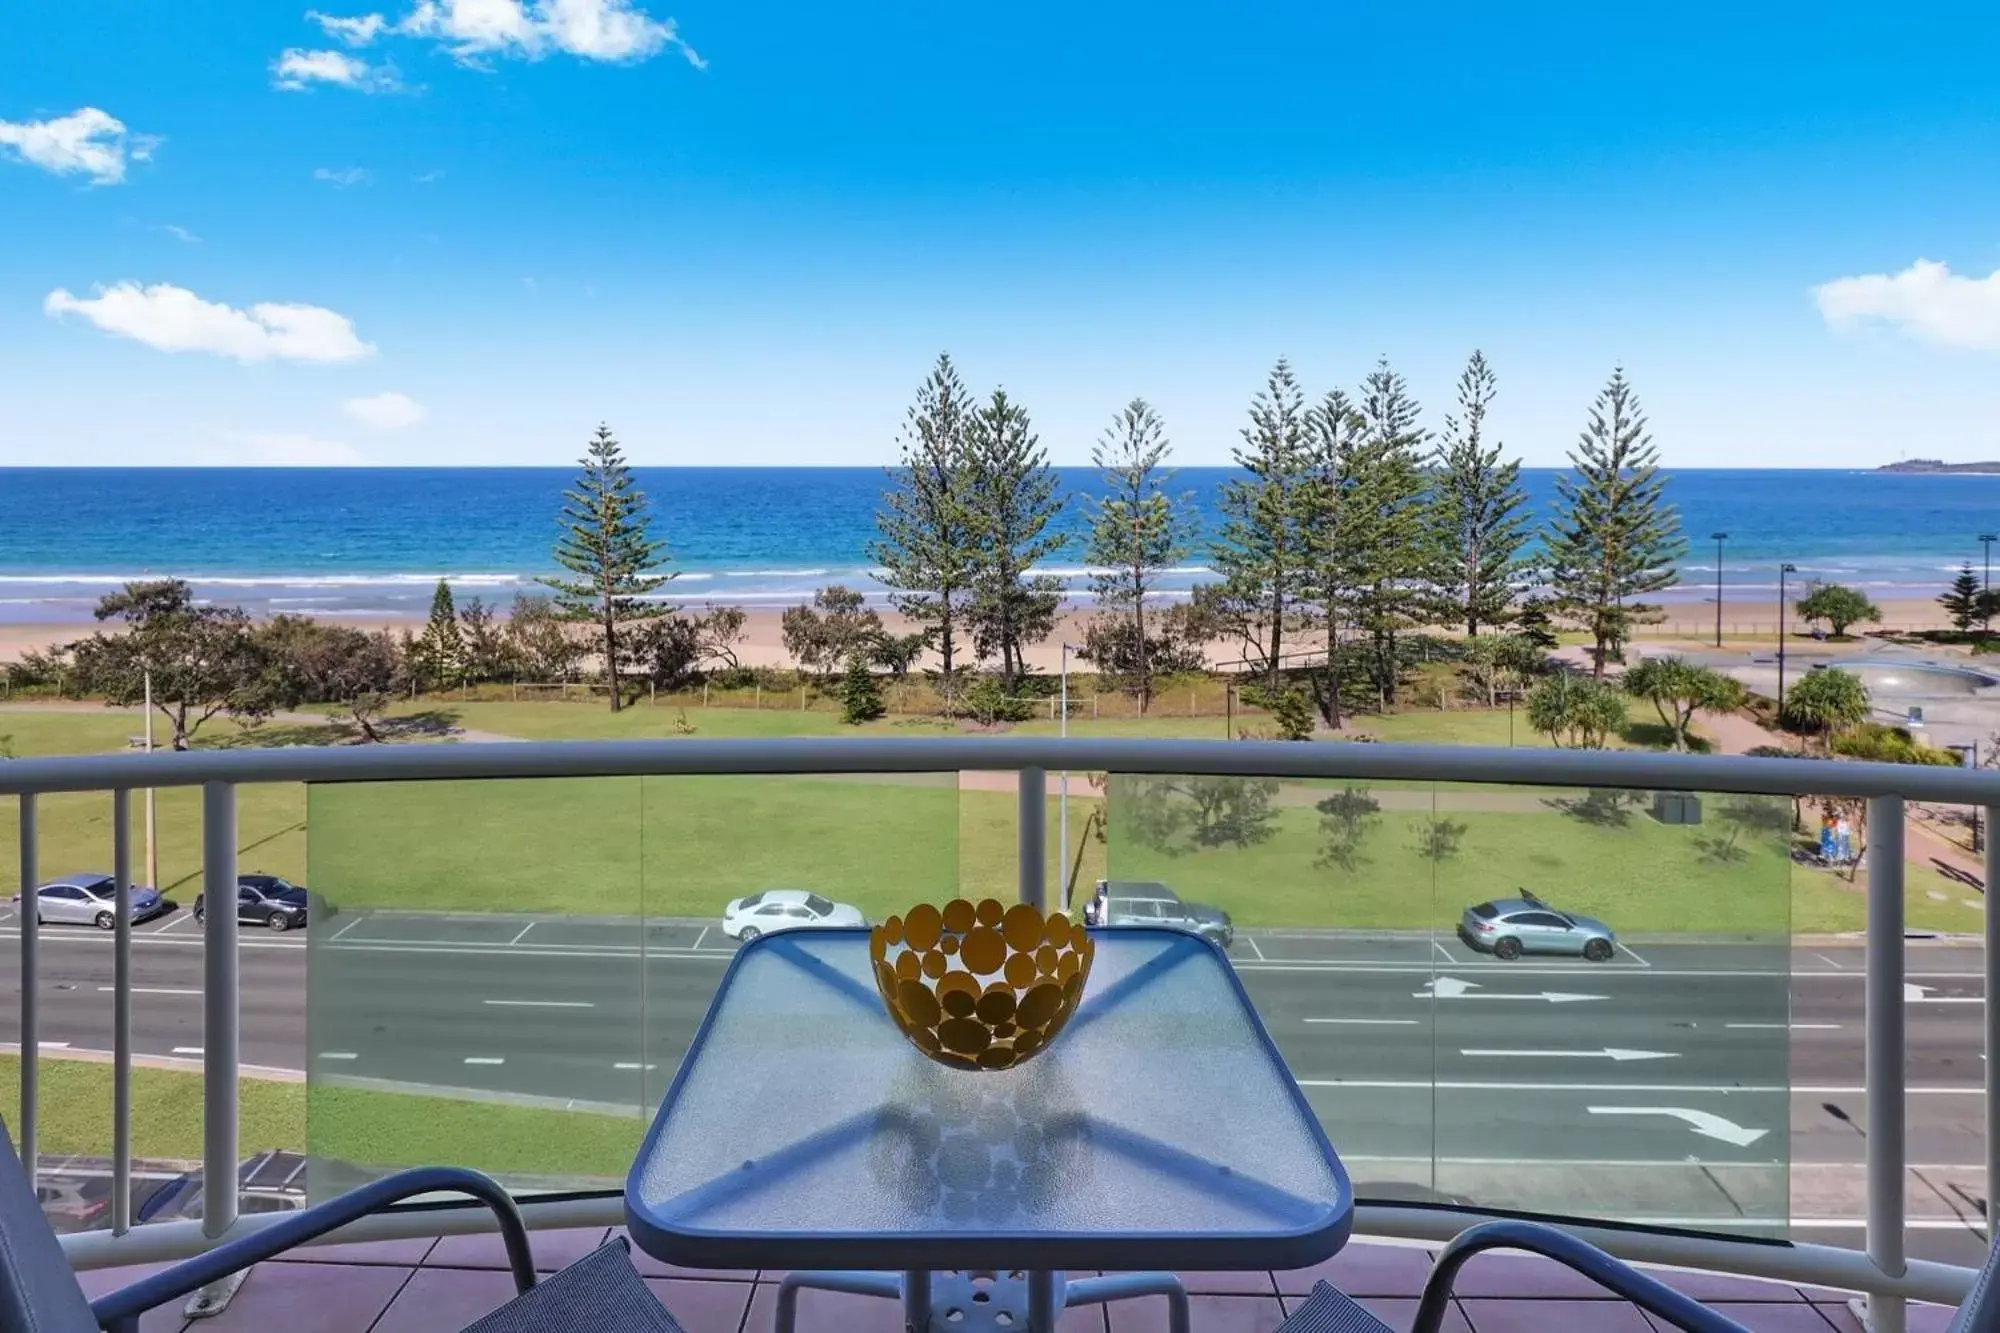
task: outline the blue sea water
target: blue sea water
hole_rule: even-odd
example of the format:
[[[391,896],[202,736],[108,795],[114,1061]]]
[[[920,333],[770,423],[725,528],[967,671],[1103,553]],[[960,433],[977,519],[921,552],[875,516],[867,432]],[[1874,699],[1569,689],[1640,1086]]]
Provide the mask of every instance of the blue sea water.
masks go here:
[[[0,621],[84,621],[101,592],[131,578],[174,575],[192,580],[202,596],[268,611],[355,615],[421,615],[438,576],[448,577],[458,593],[504,602],[553,567],[549,555],[568,469],[0,469]],[[2000,476],[1944,476],[1825,470],[1681,470],[1669,475],[1668,491],[1690,540],[1679,597],[1712,597],[1716,562],[1711,532],[1728,532],[1722,564],[1729,599],[1774,596],[1778,562],[1791,560],[1803,575],[1856,584],[1881,597],[1935,595],[1961,560],[1980,561],[1979,532],[2000,529]],[[886,474],[878,468],[640,468],[635,474],[656,512],[655,532],[669,540],[678,576],[666,591],[682,601],[784,606],[836,581],[879,595],[867,551]],[[1075,539],[1098,480],[1091,469],[1061,469],[1060,481],[1070,500],[1060,527]],[[1187,468],[1177,478],[1212,528],[1218,489],[1234,474],[1227,468]],[[1082,548],[1076,540],[1045,564],[1084,591]],[[1554,495],[1555,469],[1524,473],[1533,506],[1545,512]],[[1199,548],[1168,585],[1186,588],[1208,576]]]

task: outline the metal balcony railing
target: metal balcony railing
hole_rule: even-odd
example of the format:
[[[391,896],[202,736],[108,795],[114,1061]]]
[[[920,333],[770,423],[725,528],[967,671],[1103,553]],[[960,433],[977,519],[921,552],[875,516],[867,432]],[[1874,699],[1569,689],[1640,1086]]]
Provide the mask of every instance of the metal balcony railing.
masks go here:
[[[114,941],[113,1226],[63,1238],[66,1251],[79,1267],[154,1261],[191,1254],[260,1219],[238,1217],[231,1193],[210,1191],[203,1220],[131,1228],[132,947],[128,805],[135,789],[198,786],[202,789],[203,888],[211,902],[234,901],[237,870],[236,788],[241,784],[690,775],[1017,772],[1019,786],[1018,892],[1023,901],[1047,906],[1044,854],[1049,771],[1080,770],[1116,773],[1471,783],[1865,798],[1869,805],[1865,1054],[1868,1117],[1866,1251],[1581,1224],[1574,1231],[1622,1257],[1864,1290],[1874,1295],[1876,1328],[1900,1329],[1903,1298],[1956,1302],[1973,1283],[1974,1270],[1905,1258],[1904,802],[1911,799],[1983,808],[1988,827],[2000,826],[2000,773],[1870,764],[1618,752],[1259,742],[1062,740],[1052,738],[858,739],[614,742],[261,750],[31,759],[0,764],[0,794],[19,797],[20,884],[29,902],[38,882],[37,797],[57,792],[110,792],[114,818],[112,858],[119,891]],[[204,922],[204,1179],[232,1179],[238,1163],[238,923],[233,912],[212,911]],[[16,1125],[23,1161],[35,1163],[36,1124],[38,929],[32,907],[20,917],[22,1109]],[[1482,1215],[1452,1208],[1363,1205],[1356,1231],[1428,1239],[1445,1239]],[[482,1230],[491,1219],[479,1209],[423,1209],[369,1219],[330,1240],[374,1239]],[[527,1203],[537,1225],[607,1224],[619,1220],[616,1198]],[[1985,1062],[1986,1179],[2000,1184],[2000,1111],[1992,1097],[1995,1062]],[[1994,996],[2000,912],[1985,913],[1985,995]],[[1984,1006],[1985,1049],[1991,1057],[2000,1039],[2000,1005]],[[1988,840],[1987,883],[2000,871],[2000,855]]]

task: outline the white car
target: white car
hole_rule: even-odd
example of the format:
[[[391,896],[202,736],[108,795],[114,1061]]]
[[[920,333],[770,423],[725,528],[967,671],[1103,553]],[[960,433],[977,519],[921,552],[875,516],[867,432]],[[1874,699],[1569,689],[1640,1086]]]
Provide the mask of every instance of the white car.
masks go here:
[[[867,922],[859,909],[804,890],[777,889],[760,892],[730,901],[724,908],[722,930],[729,938],[748,942],[762,935],[794,929],[865,926]]]

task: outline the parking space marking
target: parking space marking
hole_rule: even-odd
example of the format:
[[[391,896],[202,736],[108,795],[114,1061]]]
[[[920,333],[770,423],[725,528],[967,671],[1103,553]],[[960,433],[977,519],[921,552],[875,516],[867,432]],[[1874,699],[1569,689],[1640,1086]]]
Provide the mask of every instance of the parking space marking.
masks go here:
[[[345,924],[331,937],[329,942],[337,941],[368,919],[364,916],[359,916]]]
[[[519,944],[534,927],[538,922],[531,921],[526,925],[508,942],[509,946]]]
[[[1259,961],[1266,961],[1265,956],[1259,945],[1253,936],[1244,936],[1244,942],[1247,943]]]
[[[351,1052],[321,1052],[318,1058],[322,1060],[335,1061],[352,1061],[358,1059],[357,1053]]]
[[[131,987],[130,994],[161,995],[198,996],[203,992],[196,988],[151,987]],[[115,993],[116,986],[97,986],[97,991],[101,993]]]
[[[1422,1020],[1414,1019],[1332,1018],[1304,1018],[1302,1021],[1308,1024],[1323,1024],[1377,1026],[1417,1025]]]
[[[1620,943],[1617,948],[1631,957],[1642,967],[1650,968],[1652,965],[1627,944]]]
[[[505,1063],[504,1057],[465,1057],[463,1063],[467,1065],[490,1066],[499,1066]]]
[[[594,1002],[571,1001],[518,1000],[514,999],[488,999],[483,1001],[486,1006],[505,1007],[579,1008],[587,1009],[596,1007]]]
[[[649,1063],[643,1064],[636,1062],[616,1062],[613,1066],[614,1070],[625,1071],[654,1071],[659,1066]]]
[[[708,926],[704,925],[701,929],[692,945],[689,947],[692,949],[699,949],[709,930]]]
[[[172,1053],[176,1055],[200,1056],[204,1053],[202,1047],[176,1046],[172,1048]]]
[[[1727,1023],[1724,1028],[1740,1030],[1841,1030],[1842,1025],[1829,1023],[1777,1023]]]

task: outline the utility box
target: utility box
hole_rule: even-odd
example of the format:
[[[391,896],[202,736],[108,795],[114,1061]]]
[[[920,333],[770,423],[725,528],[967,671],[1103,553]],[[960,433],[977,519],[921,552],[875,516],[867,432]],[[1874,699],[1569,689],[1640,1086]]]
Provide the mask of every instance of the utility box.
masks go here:
[[[1700,797],[1692,793],[1661,791],[1655,793],[1652,813],[1657,822],[1670,825],[1699,825],[1702,821]]]

